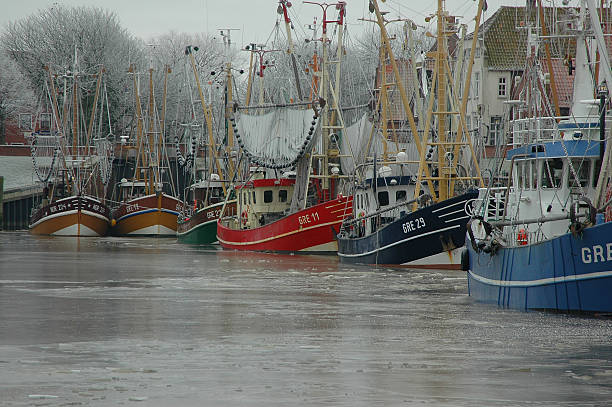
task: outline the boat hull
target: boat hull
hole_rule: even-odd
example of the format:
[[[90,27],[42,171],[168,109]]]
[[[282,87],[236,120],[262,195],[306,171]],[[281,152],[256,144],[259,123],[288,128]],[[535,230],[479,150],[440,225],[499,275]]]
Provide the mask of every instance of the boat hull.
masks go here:
[[[478,301],[495,304],[501,307],[524,310],[552,310],[566,312],[612,312],[612,243],[612,221],[585,229],[581,235],[576,237],[569,233],[537,244],[515,247],[501,248],[494,255],[475,251],[468,238],[466,249],[469,256],[469,262],[466,266],[467,270],[469,295]]]
[[[362,237],[339,237],[338,241],[340,261],[344,263],[379,264],[399,265],[418,268],[460,268],[460,258],[456,249],[463,246],[466,232],[466,224],[471,214],[474,200],[478,195],[478,191],[471,191],[464,194],[407,214],[381,228],[375,233]]]
[[[182,207],[183,203],[179,199],[165,194],[155,194],[133,199],[120,205],[113,213],[113,221],[112,234],[116,236],[176,236],[178,215]]]
[[[219,222],[217,226],[217,237],[220,245],[225,249],[256,251],[334,253],[338,250],[335,236],[338,232],[343,219],[352,213],[352,197],[341,197],[336,199],[299,211],[269,224],[253,229],[232,229]]]
[[[183,221],[178,221],[177,237],[179,242],[190,244],[212,244],[217,243],[217,220],[218,220],[224,205],[224,201],[216,204],[208,206],[199,210],[191,217]],[[236,214],[236,201],[230,201],[226,206],[225,213],[230,216]]]
[[[108,232],[110,221],[110,209],[93,197],[85,196],[72,196],[52,203],[40,209],[34,213],[30,221],[30,233],[37,235],[78,236],[105,236]]]

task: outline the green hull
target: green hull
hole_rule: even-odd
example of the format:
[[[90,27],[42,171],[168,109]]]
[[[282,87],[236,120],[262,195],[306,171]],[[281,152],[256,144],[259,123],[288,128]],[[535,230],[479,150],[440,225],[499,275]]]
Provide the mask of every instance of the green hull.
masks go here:
[[[205,223],[197,224],[192,227],[187,229],[183,232],[177,232],[177,238],[180,243],[205,245],[217,243],[217,238],[216,234],[217,230],[217,222],[216,220]]]

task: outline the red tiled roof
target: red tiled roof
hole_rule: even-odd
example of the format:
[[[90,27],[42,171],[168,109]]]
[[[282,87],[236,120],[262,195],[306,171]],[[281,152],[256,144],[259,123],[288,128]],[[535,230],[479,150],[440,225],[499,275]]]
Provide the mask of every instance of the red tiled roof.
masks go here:
[[[551,60],[554,77],[559,103],[559,107],[570,107],[572,102],[574,75],[570,75],[564,59],[558,58],[553,58]],[[549,71],[547,62],[543,59],[540,62],[544,73],[548,73]]]

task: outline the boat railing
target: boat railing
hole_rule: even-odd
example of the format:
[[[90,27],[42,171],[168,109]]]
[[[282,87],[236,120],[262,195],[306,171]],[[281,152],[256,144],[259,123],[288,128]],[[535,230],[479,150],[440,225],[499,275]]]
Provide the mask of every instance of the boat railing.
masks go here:
[[[373,218],[376,225],[381,226],[392,222],[408,213],[412,212],[413,206],[416,202],[421,207],[432,200],[429,194],[423,194],[419,198],[398,203],[390,207],[381,209],[377,211],[357,217],[358,218],[348,217],[343,220],[343,226],[349,227],[353,225],[359,224],[369,218]]]
[[[503,236],[507,247],[518,247],[523,246],[529,244],[535,244],[539,243],[548,239],[541,229],[531,230],[517,226],[512,228],[508,228],[504,231]]]
[[[562,137],[562,133],[569,131],[581,133],[584,131],[598,131],[597,123],[593,123],[593,117],[561,116],[554,117],[552,116],[525,118],[515,119],[510,122],[511,144],[516,147],[536,142],[541,142],[557,140]],[[559,123],[565,123],[565,126]]]
[[[508,187],[496,187],[494,188],[490,188],[483,190],[477,199],[474,206],[474,215],[487,220],[499,220],[503,219],[505,213],[506,197],[508,191]]]

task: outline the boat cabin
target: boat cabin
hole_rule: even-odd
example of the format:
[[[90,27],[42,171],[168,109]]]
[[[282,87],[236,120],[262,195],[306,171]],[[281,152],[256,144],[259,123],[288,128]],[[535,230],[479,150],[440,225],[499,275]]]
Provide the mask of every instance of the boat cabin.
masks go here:
[[[119,191],[119,201],[126,202],[130,200],[148,195],[147,190],[149,183],[142,181],[129,181],[124,178],[118,183]],[[153,187],[157,191],[162,191],[162,183],[160,182]]]
[[[236,186],[237,204],[237,209],[239,214],[240,228],[245,229],[249,229],[261,226],[275,221],[283,217],[290,208],[295,182],[295,178],[269,178],[257,177],[257,173],[253,179],[242,185]]]
[[[479,192],[479,201],[487,201],[485,219],[490,220],[513,219],[520,215],[520,219],[537,219],[568,215],[570,211],[570,206],[583,196],[594,196],[596,184],[598,180],[600,143],[595,140],[575,140],[553,141],[531,144],[508,151],[507,158],[511,163],[512,176],[511,187],[507,196],[507,187],[486,189],[482,188]],[[526,234],[528,242],[544,240],[565,233],[568,228],[568,219],[517,226],[509,226],[504,229],[504,238],[512,240],[516,238],[519,229]],[[588,205],[582,202],[580,211],[589,211]]]
[[[195,207],[196,210],[225,201],[225,196],[223,188],[223,182],[217,177],[212,177],[208,180],[202,179],[192,184],[188,188],[188,202]]]
[[[366,179],[364,185],[357,187],[355,191],[353,209],[355,219],[364,218],[363,226],[366,228],[359,233],[373,233],[382,224],[389,223],[406,213],[407,209],[400,204],[413,199],[415,184],[411,176],[399,175],[397,176],[383,176],[377,177],[375,181],[371,178]],[[375,218],[367,216],[374,213],[380,213],[380,217]],[[376,188],[373,187],[376,181]],[[377,226],[377,222],[381,222]]]

